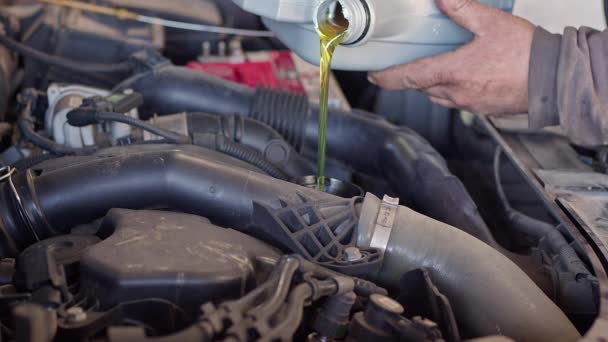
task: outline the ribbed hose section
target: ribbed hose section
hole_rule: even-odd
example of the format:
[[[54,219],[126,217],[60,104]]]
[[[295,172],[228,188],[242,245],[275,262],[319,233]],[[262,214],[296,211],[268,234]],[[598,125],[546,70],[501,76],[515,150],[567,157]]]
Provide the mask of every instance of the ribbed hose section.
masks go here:
[[[305,129],[303,129],[307,122],[309,109],[309,103],[307,98],[302,95],[285,92],[281,92],[265,88],[258,88],[254,96],[249,116],[266,124],[272,127],[280,133],[297,151],[301,151]]]
[[[246,146],[234,142],[226,138],[222,135],[216,135],[216,149],[217,151],[246,162],[260,169],[272,177],[283,180],[288,180],[289,176],[282,170],[264,157],[261,153]]]

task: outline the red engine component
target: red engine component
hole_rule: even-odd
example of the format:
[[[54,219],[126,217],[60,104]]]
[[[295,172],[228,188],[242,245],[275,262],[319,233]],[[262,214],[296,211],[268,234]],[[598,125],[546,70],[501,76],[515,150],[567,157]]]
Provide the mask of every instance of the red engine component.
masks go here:
[[[227,80],[240,83],[251,87],[264,86],[271,88],[282,89],[302,94],[306,94],[305,89],[300,80],[298,72],[290,51],[272,51],[268,52],[258,52],[246,55],[245,61],[232,62],[228,56],[225,61],[217,61],[217,59],[207,62],[191,62],[186,65],[192,69],[202,71]]]

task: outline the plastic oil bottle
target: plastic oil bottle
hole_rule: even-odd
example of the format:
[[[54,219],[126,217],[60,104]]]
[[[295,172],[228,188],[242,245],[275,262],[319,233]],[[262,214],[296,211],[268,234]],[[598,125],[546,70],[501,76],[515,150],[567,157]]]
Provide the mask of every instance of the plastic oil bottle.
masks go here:
[[[232,0],[246,11],[261,15],[266,26],[272,30],[281,41],[305,60],[314,64],[318,63],[321,54],[321,101],[320,105],[318,157],[318,190],[325,191],[325,163],[327,128],[328,85],[331,68],[342,70],[371,71],[379,70],[455,49],[471,40],[473,35],[454,23],[442,13],[436,4],[436,0]],[[508,12],[512,11],[515,0],[478,0],[481,2]]]
[[[342,42],[335,52],[332,68],[342,70],[374,71],[409,62],[416,59],[452,50],[471,40],[472,34],[461,28],[444,15],[436,5],[436,0],[232,0],[246,11],[260,15],[268,28],[272,30],[283,43],[305,60],[316,65],[319,61],[318,26],[326,18],[327,9],[338,3],[340,7],[335,9],[348,21],[348,29]],[[479,0],[483,3],[508,12],[512,11],[515,0]]]

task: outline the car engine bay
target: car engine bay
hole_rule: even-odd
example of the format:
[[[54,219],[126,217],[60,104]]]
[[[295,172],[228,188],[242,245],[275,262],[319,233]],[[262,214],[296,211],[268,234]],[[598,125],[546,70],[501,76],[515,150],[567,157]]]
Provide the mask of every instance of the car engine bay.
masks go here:
[[[608,149],[573,147],[559,130],[529,131],[524,117],[476,116],[433,105],[418,92],[383,91],[368,83],[365,73],[337,71],[333,80],[337,90],[331,94],[327,141],[328,179],[324,193],[315,189],[318,127],[317,74],[274,38],[245,38],[222,34],[185,31],[31,1],[4,1],[1,7],[0,70],[0,335],[2,341],[403,341],[576,341],[582,336],[599,342],[608,337],[608,210]],[[171,20],[262,31],[260,19],[223,0],[98,0],[87,1]]]

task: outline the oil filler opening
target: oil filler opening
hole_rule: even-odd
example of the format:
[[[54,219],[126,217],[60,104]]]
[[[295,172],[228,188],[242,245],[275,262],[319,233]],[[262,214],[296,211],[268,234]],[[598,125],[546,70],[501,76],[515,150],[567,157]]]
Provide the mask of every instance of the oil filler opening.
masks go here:
[[[341,45],[354,45],[361,44],[367,38],[372,22],[372,17],[369,5],[366,0],[322,0],[317,9],[317,14],[315,18],[315,25],[319,28],[327,27],[336,30],[342,30],[346,29],[346,36]]]

